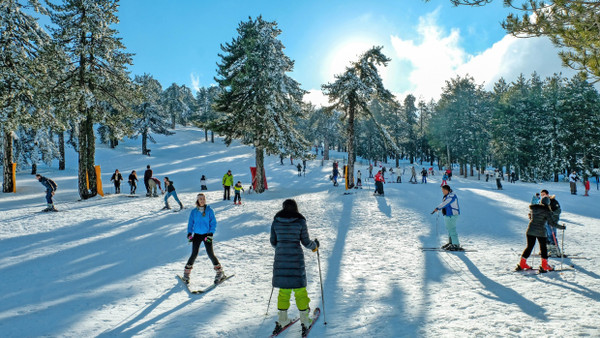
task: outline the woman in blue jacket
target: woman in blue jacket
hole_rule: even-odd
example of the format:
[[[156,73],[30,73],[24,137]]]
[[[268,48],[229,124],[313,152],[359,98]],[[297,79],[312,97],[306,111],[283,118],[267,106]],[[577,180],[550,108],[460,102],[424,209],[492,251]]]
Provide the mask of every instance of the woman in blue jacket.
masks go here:
[[[452,191],[449,185],[442,186],[443,199],[442,203],[435,208],[432,214],[441,210],[444,217],[445,225],[449,235],[449,242],[441,248],[452,251],[462,251],[463,249],[460,245],[456,228],[456,224],[460,214],[460,210],[457,196]]]
[[[189,283],[190,279],[190,274],[199,251],[200,246],[203,242],[208,256],[213,263],[216,274],[214,281],[215,284],[220,283],[225,277],[222,267],[219,262],[213,251],[213,235],[216,229],[217,223],[213,209],[206,204],[206,196],[201,193],[197,195],[196,207],[190,212],[187,235],[188,240],[193,243],[191,256],[189,258],[184,270],[184,274],[183,278],[184,282]]]

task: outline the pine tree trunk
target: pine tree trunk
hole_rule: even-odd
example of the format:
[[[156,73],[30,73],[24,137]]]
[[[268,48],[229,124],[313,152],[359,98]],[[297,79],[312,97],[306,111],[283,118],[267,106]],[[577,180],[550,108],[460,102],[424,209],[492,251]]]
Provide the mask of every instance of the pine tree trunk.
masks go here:
[[[264,182],[263,172],[264,170],[264,152],[263,148],[259,147],[255,147],[256,159],[256,174],[255,178],[256,182],[256,187],[255,191],[258,193],[262,193],[265,191]]]
[[[205,142],[208,142],[208,131],[209,133],[208,129],[205,129]]]
[[[448,165],[450,168],[451,166],[452,160],[451,162],[450,148],[448,144],[447,144],[446,148]]]
[[[324,142],[323,159],[324,160],[329,160],[329,144],[328,140],[325,139]]]
[[[214,131],[211,131],[211,143],[214,143]]]
[[[4,145],[3,168],[3,180],[2,191],[6,193],[12,193],[15,182],[13,182],[12,174],[13,150],[13,134],[11,130],[4,129]]]
[[[37,174],[37,165],[38,164],[34,163],[32,165],[31,175],[33,175]]]
[[[348,189],[354,188],[354,158],[355,128],[354,124],[355,118],[355,106],[351,103],[348,116],[348,124],[347,133],[348,137],[347,144],[348,158],[347,175],[344,173],[347,184]]]
[[[79,194],[82,199],[87,199],[96,196],[97,192],[96,181],[96,176],[94,167],[95,147],[95,138],[93,128],[93,123],[88,111],[87,118],[80,123],[79,140],[79,171],[78,176]],[[87,184],[89,181],[89,189],[88,191]]]
[[[395,163],[396,167],[399,167],[399,159],[400,159],[398,154],[396,154],[395,157]]]
[[[147,155],[148,152],[147,147],[147,138],[148,132],[149,131],[145,130],[144,131],[142,134],[142,153],[143,155]]]
[[[176,127],[176,114],[174,113],[173,112],[172,117],[171,129],[175,129]]]
[[[58,133],[58,137],[59,157],[59,165],[58,169],[61,170],[65,170],[65,148],[64,131],[62,131]]]

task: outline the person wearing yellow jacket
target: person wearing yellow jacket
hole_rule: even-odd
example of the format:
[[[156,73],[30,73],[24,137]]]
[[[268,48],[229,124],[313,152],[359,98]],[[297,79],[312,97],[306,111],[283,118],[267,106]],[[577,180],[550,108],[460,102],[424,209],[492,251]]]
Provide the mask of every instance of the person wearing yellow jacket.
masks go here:
[[[222,183],[223,185],[224,191],[224,195],[223,200],[230,200],[230,194],[231,186],[233,186],[233,183],[234,179],[230,169],[223,177]]]
[[[241,192],[245,190],[243,188],[241,182],[242,181],[238,181],[234,187],[234,204],[237,204],[241,205]]]

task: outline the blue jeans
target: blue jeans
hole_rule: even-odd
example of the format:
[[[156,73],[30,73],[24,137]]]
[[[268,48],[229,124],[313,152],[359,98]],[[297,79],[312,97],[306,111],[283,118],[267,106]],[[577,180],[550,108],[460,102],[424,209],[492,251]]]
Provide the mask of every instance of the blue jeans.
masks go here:
[[[174,196],[173,197],[178,204],[182,204],[181,203],[177,196],[176,191],[172,191],[167,193],[164,198],[165,204],[168,204],[168,199],[170,196]]]
[[[427,183],[427,177],[426,176],[422,176],[422,183]]]
[[[47,191],[46,194],[46,198],[47,204],[53,204],[52,197],[52,193],[51,191]]]
[[[461,245],[459,244],[458,235],[456,229],[456,224],[459,217],[459,215],[453,215],[449,216],[444,216],[444,220],[449,236],[451,239],[452,244],[457,245]]]

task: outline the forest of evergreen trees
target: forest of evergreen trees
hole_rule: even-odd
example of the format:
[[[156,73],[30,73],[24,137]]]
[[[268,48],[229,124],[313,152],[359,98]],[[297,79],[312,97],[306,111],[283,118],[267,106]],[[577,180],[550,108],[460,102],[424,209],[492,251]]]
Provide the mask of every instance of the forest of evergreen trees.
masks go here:
[[[557,75],[542,80],[537,74],[523,75],[511,82],[501,79],[489,91],[468,76],[448,79],[438,101],[419,100],[413,96],[395,97],[384,87],[376,68],[389,62],[379,46],[367,51],[332,83],[322,85],[332,106],[315,107],[302,101],[306,91],[287,74],[293,71],[293,61],[284,54],[276,22],[265,21],[261,17],[240,23],[237,36],[222,45],[215,86],[201,88],[194,94],[190,88],[174,83],[165,89],[151,74],[133,75],[127,71],[133,60],[116,31],[118,0],[81,1],[69,0],[57,5],[43,5],[36,0],[2,0],[0,4],[0,111],[2,146],[3,192],[12,192],[11,162],[23,169],[58,160],[59,169],[64,169],[65,147],[73,147],[79,156],[79,193],[83,199],[96,195],[94,163],[96,140],[117,148],[120,140],[140,137],[140,153],[150,155],[148,144],[156,134],[173,134],[176,125],[193,125],[206,129],[205,140],[214,142],[215,133],[224,137],[227,145],[234,139],[255,147],[258,167],[262,167],[264,153],[308,158],[316,145],[324,145],[326,159],[329,148],[348,151],[367,160],[426,162],[443,166],[458,164],[464,176],[491,166],[513,171],[524,181],[555,180],[567,170],[579,170],[584,176],[596,174],[600,158],[600,93],[582,74],[569,79]],[[51,28],[42,28],[33,13],[51,18]]]

